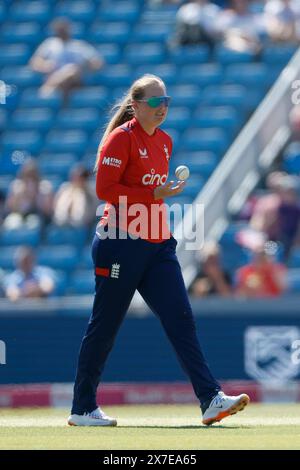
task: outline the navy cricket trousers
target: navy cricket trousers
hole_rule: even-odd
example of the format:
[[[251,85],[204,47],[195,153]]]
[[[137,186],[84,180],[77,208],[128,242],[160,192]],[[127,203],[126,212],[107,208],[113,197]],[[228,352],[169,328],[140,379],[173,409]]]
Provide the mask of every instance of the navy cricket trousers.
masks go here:
[[[190,379],[196,395],[202,404],[212,398],[220,390],[220,386],[211,373],[202,353],[196,333],[195,323],[183,279],[180,266],[175,251],[177,242],[173,237],[160,243],[153,243],[140,239],[100,239],[95,235],[92,247],[92,255],[95,268],[99,274],[95,275],[96,287],[92,313],[80,350],[74,388],[72,414],[81,414],[92,411],[97,408],[96,397],[97,387],[108,356],[113,346],[117,333],[135,292],[137,289],[151,309],[158,317],[177,355],[181,365]]]

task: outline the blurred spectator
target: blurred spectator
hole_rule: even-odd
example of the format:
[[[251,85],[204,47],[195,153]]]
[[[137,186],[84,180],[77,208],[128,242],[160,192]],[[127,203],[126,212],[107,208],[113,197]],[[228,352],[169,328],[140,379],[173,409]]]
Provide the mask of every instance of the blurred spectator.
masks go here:
[[[300,142],[300,107],[299,105],[295,105],[290,112],[289,117],[290,124],[292,133],[291,140],[297,141]]]
[[[205,43],[212,47],[214,45],[217,38],[215,28],[216,17],[220,11],[219,7],[208,0],[195,0],[183,5],[179,8],[176,17],[176,27],[175,36],[171,42],[171,46],[186,45]]]
[[[4,282],[5,296],[12,301],[16,301],[23,298],[42,298],[51,294],[55,287],[55,273],[50,268],[39,266],[35,266],[35,258],[32,249],[28,247],[20,247],[17,251],[15,260],[17,269],[5,278]]]
[[[223,45],[229,49],[239,52],[247,52],[260,53],[262,45],[260,36],[266,32],[262,15],[251,12],[248,0],[231,0],[231,8],[222,11],[214,21],[216,22],[216,28],[223,37]]]
[[[268,32],[272,40],[282,42],[299,42],[300,38],[300,4],[299,0],[269,0],[265,6],[265,10],[266,23],[268,28]]]
[[[84,226],[89,225],[95,220],[97,201],[94,190],[89,186],[89,171],[83,166],[80,165],[73,168],[70,175],[70,181],[62,184],[55,197],[54,206],[54,222],[58,225]]]
[[[84,41],[71,39],[71,25],[67,19],[57,19],[53,21],[52,26],[55,36],[45,40],[38,48],[31,59],[30,64],[32,69],[45,75],[45,82],[41,88],[41,95],[45,97],[49,96],[54,91],[58,89],[62,90],[66,96],[72,88],[80,86],[82,73],[88,68],[91,70],[99,70],[104,64],[102,59],[94,47]]]
[[[252,298],[269,297],[275,297],[281,295],[286,288],[287,282],[287,272],[284,265],[273,261],[272,256],[268,252],[268,243],[259,245],[253,252],[253,258],[250,263],[238,269],[236,276],[236,293],[239,295]]]
[[[291,249],[298,235],[300,218],[300,207],[298,194],[299,188],[299,178],[278,172],[270,174],[268,186],[273,189],[273,193],[262,197],[255,206],[253,214],[250,223],[252,228],[267,235],[267,239],[282,243],[284,259],[287,260]]]
[[[3,222],[6,228],[11,229],[20,227],[24,223],[34,226],[43,222],[48,222],[52,215],[53,199],[52,185],[49,181],[40,179],[36,163],[33,159],[27,159],[20,170],[18,177],[11,183],[5,204],[5,210],[8,214]]]
[[[222,269],[220,261],[220,248],[218,244],[214,242],[207,242],[201,251],[201,268],[191,286],[188,293],[195,297],[204,297],[212,295],[229,296],[231,295],[231,278],[229,274]]]

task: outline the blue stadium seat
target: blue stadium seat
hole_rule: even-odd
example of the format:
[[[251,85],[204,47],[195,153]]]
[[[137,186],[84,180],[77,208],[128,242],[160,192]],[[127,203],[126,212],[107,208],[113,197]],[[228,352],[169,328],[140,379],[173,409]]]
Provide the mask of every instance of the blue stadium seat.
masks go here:
[[[52,93],[50,97],[46,98],[42,98],[39,93],[38,88],[30,88],[25,90],[22,94],[20,101],[20,106],[28,108],[47,107],[55,110],[59,109],[62,105],[62,94],[59,92]]]
[[[55,16],[64,16],[68,17],[71,21],[79,21],[83,23],[89,23],[94,19],[96,11],[96,6],[95,2],[87,0],[64,0],[66,1],[61,1],[55,6],[54,13]]]
[[[300,171],[300,143],[298,142],[292,142],[292,143],[288,145],[284,152],[283,157],[283,170],[284,170],[289,173],[298,174]]]
[[[168,92],[172,98],[172,106],[187,106],[194,107],[199,104],[200,98],[200,88],[195,85],[177,85],[168,87]]]
[[[211,151],[215,153],[219,156],[223,155],[227,149],[229,144],[228,139],[226,132],[221,129],[217,128],[210,128],[206,129],[198,128],[191,128],[184,132],[181,141],[181,150],[198,151]]]
[[[148,23],[140,22],[135,28],[131,36],[131,41],[138,43],[153,42],[161,42],[165,43],[170,33],[171,29],[168,24],[160,23]]]
[[[86,240],[88,232],[88,229],[84,227],[59,226],[58,226],[52,224],[47,227],[45,235],[45,243],[49,245],[73,244],[79,247],[83,246]]]
[[[300,249],[297,247],[293,249],[290,255],[288,262],[288,267],[291,268],[300,268]]]
[[[20,88],[25,88],[37,86],[41,85],[43,81],[42,75],[32,70],[27,66],[11,66],[7,67],[3,67],[1,74],[1,79],[5,81],[5,82],[9,84],[13,84]]]
[[[78,269],[72,276],[69,282],[68,288],[68,292],[73,295],[89,295],[87,294],[93,295],[95,290],[95,278],[94,273],[92,269]]]
[[[236,236],[239,231],[243,229],[248,228],[248,224],[244,222],[239,222],[237,223],[231,223],[227,228],[221,237],[220,242],[220,243],[224,248],[228,245],[236,245]]]
[[[221,255],[221,265],[225,270],[230,272],[233,277],[235,275],[235,271],[243,266],[249,262],[249,253],[243,248],[236,244],[232,243],[231,245],[226,245],[226,249],[222,246]]]
[[[193,198],[195,198],[202,189],[205,183],[205,179],[200,175],[194,175],[190,176],[186,183],[186,185],[184,189],[184,195]]]
[[[140,6],[138,3],[128,0],[130,1],[114,1],[113,9],[111,6],[111,2],[101,4],[98,13],[101,20],[107,22],[111,22],[115,21],[117,22],[124,21],[129,24],[134,24],[138,20],[140,13]]]
[[[77,248],[72,245],[61,245],[51,246],[43,245],[39,248],[37,252],[37,256],[38,264],[48,266],[52,268],[70,272],[76,267],[78,259],[78,252]]]
[[[0,108],[0,132],[1,132],[6,129],[5,128],[7,123],[8,113],[6,109],[4,108]]]
[[[228,49],[223,46],[217,46],[215,50],[214,57],[215,61],[223,65],[238,63],[240,64],[244,63],[248,63],[254,61],[255,57],[255,54],[251,52],[236,52],[232,50]]]
[[[4,2],[1,2],[0,5],[0,23],[3,24],[6,18],[7,12],[6,6]]]
[[[300,291],[300,269],[295,268],[293,269],[288,269],[287,272],[287,281],[288,293],[299,293]]]
[[[171,161],[173,167],[177,167],[180,163],[188,166],[191,174],[200,174],[203,178],[207,179],[212,173],[218,165],[219,160],[216,154],[212,152],[199,151],[197,152],[178,152]]]
[[[45,179],[51,183],[52,189],[54,193],[59,189],[61,185],[65,180],[61,175],[55,174],[49,174]],[[43,176],[45,176],[44,174]]]
[[[42,137],[40,133],[36,131],[6,131],[3,135],[1,141],[2,147],[4,152],[12,152],[16,150],[22,151],[26,151],[34,155],[38,153],[43,143]]]
[[[231,83],[239,85],[243,85],[247,87],[267,87],[272,84],[273,80],[273,75],[270,76],[268,72],[268,68],[265,64],[257,63],[252,63],[250,64],[235,64],[227,66],[225,73],[225,79],[227,83]]]
[[[133,80],[133,75],[130,67],[126,64],[114,64],[105,67],[104,69],[90,75],[86,75],[84,80],[86,85],[91,86],[95,85],[97,86],[102,85],[111,88],[124,86],[129,87]]]
[[[12,114],[9,127],[14,130],[29,130],[48,131],[54,122],[54,115],[53,111],[47,108],[41,108],[31,109],[29,113],[27,109],[19,109]]]
[[[90,132],[94,131],[99,125],[99,118],[100,120],[99,112],[94,108],[82,108],[80,109],[64,109],[58,112],[56,119],[56,125],[61,129],[80,129],[85,131]]]
[[[57,152],[66,153],[73,152],[76,154],[82,154],[85,152],[87,143],[88,141],[88,137],[86,133],[80,130],[68,130],[64,131],[60,130],[51,130],[48,134],[45,140],[45,146],[43,150],[49,152]]]
[[[107,64],[115,64],[120,63],[122,57],[121,48],[119,45],[112,43],[102,43],[104,44],[97,45],[96,48],[101,56]]]
[[[218,84],[222,83],[223,79],[223,71],[222,67],[218,64],[210,64],[201,64],[183,65],[179,70],[178,83],[185,83],[192,84],[200,86],[206,86],[211,85]]]
[[[9,21],[21,22],[34,21],[40,24],[44,24],[52,19],[51,16],[51,2],[45,0],[43,1],[32,1],[22,0],[24,1],[13,2],[10,8],[9,13]]]
[[[286,65],[298,48],[298,45],[288,44],[284,44],[282,45],[277,45],[267,46],[263,48],[262,55],[262,59],[266,64],[270,65],[275,66],[280,64],[282,67]]]
[[[0,35],[0,39],[2,43],[10,44],[11,43],[24,43],[36,46],[43,40],[43,35],[40,24],[36,22],[28,22],[24,23],[5,23],[2,28]]]
[[[73,91],[70,96],[69,102],[69,106],[79,108],[94,107],[98,109],[107,106],[108,102],[108,92],[107,88],[98,86],[99,87],[86,87],[82,89]]]
[[[173,85],[177,84],[177,69],[174,64],[170,64],[164,63],[165,64],[151,65],[143,65],[139,66],[134,69],[134,78],[138,78],[147,73],[150,73],[158,76],[165,82],[166,86]]]
[[[21,245],[36,246],[40,243],[40,227],[30,229],[25,227],[23,227],[19,229],[6,229],[2,228],[0,232],[0,246],[4,247],[11,246],[19,246]]]
[[[193,125],[201,127],[220,127],[229,132],[232,137],[238,129],[242,123],[241,117],[241,113],[234,108],[229,106],[217,106],[213,107],[205,106],[200,106],[196,111],[193,117]]]
[[[125,22],[113,23],[109,23],[96,21],[90,29],[88,36],[88,40],[95,44],[106,43],[113,43],[117,45],[123,45],[127,43],[130,32],[130,25]]]
[[[17,246],[9,246],[4,249],[0,249],[0,268],[4,269],[5,270],[14,270],[15,268],[15,264],[14,259],[16,252],[18,248]]]
[[[68,274],[63,271],[59,270],[55,270],[54,273],[55,288],[53,292],[51,293],[51,297],[56,296],[63,296],[66,294],[66,290],[68,283]]]
[[[10,152],[4,152],[0,154],[0,175],[8,176],[11,177],[15,175],[18,171],[20,167],[20,164],[28,157],[28,153],[26,152],[14,151],[13,152],[9,151]],[[3,189],[3,186],[0,188]],[[4,182],[1,183],[4,184]]]
[[[164,131],[168,134],[169,134],[172,139],[173,145],[173,152],[175,152],[179,144],[180,135],[181,133],[177,130],[173,128],[164,128]]]
[[[91,245],[86,245],[82,251],[78,267],[85,269],[93,270],[93,262],[91,252]]]
[[[27,45],[19,44],[0,45],[0,67],[14,65],[26,65],[31,57],[31,48]]]
[[[61,177],[65,180],[68,179],[69,174],[72,167],[76,164],[78,160],[76,156],[72,153],[68,153],[64,154],[60,153],[56,153],[48,154],[44,153],[39,156],[38,163],[39,168],[40,172],[44,177],[48,177],[50,175],[57,175]]]
[[[210,51],[208,46],[204,45],[197,45],[195,46],[187,46],[177,47],[173,50],[169,51],[169,57],[171,62],[178,65],[195,64],[199,64],[204,63],[209,61]]]
[[[166,128],[168,127],[179,130],[183,130],[189,127],[191,123],[191,111],[189,107],[170,107],[167,117],[163,124],[163,127]]]
[[[201,96],[201,104],[212,106],[231,106],[236,107],[239,111],[245,109],[245,98],[248,91],[244,86],[238,85],[223,85],[219,86],[209,86],[204,89]]]
[[[154,43],[138,44],[130,43],[124,50],[124,56],[123,58],[126,63],[136,66],[146,64],[160,64],[166,61],[166,56],[164,46],[158,43]]]
[[[1,175],[2,171],[2,158],[0,161],[1,164],[0,169],[1,167],[0,174],[0,192],[5,195],[7,194],[9,188],[11,183],[13,180],[14,179],[12,174],[10,175],[7,174]],[[17,168],[17,167],[15,164],[14,166]],[[15,170],[16,172],[16,169]]]

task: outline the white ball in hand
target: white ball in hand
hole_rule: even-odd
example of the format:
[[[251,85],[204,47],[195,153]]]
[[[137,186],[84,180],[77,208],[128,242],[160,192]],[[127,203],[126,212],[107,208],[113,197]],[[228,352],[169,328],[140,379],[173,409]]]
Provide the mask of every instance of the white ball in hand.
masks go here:
[[[175,175],[178,180],[183,181],[187,179],[188,179],[190,172],[188,167],[184,165],[181,165],[177,167],[175,171]]]

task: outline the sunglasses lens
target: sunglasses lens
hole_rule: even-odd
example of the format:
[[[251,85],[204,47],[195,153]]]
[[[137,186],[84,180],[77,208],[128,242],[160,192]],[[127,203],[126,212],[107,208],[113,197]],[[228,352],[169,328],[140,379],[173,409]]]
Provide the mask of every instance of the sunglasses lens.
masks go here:
[[[147,102],[150,107],[155,108],[163,104],[166,106],[168,106],[169,105],[170,97],[167,97],[163,96],[161,97],[155,97],[149,98],[149,100]]]

